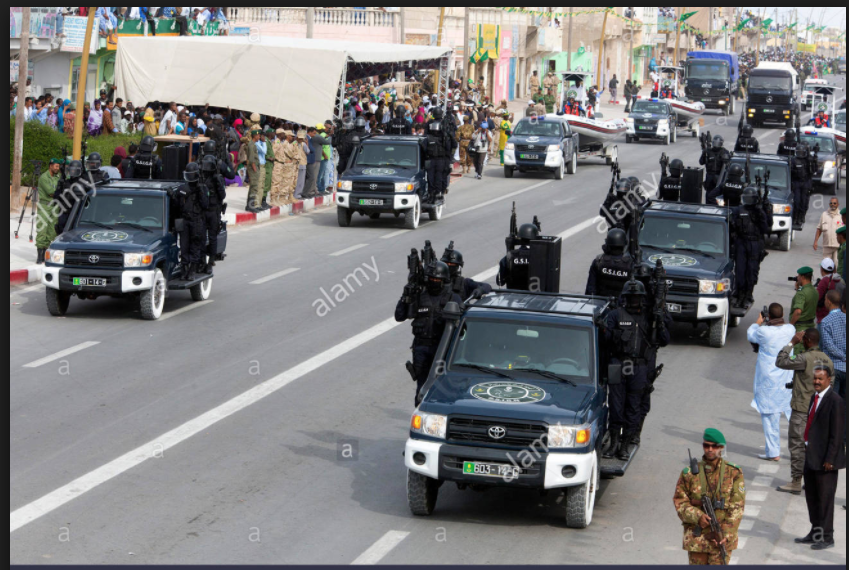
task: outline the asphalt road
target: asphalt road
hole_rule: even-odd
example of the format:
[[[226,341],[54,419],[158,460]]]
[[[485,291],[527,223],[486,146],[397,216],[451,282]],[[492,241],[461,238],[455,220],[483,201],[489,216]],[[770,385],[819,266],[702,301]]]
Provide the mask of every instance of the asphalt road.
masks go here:
[[[562,291],[583,292],[588,267],[604,240],[595,217],[609,187],[609,168],[591,159],[562,182],[528,174],[507,181],[499,167],[489,167],[482,182],[467,177],[453,184],[445,220],[403,233],[395,220],[358,218],[350,229],[339,229],[333,209],[231,232],[227,261],[216,272],[211,302],[193,306],[187,293],[170,296],[164,321],[145,323],[131,304],[118,300],[73,301],[66,319],[48,316],[41,287],[10,291],[10,564],[345,564],[354,563],[419,564],[685,564],[681,527],[672,505],[674,487],[690,449],[697,450],[705,427],[718,427],[729,437],[729,458],[744,469],[750,494],[737,561],[846,564],[845,546],[817,555],[792,545],[792,538],[807,533],[804,500],[773,491],[789,477],[789,455],[778,468],[756,459],[764,444],[759,415],[750,407],[755,358],[744,334],[757,315],[752,312],[722,350],[707,347],[706,329],[676,326],[673,345],[660,355],[666,365],[635,463],[624,479],[602,482],[591,529],[567,530],[559,495],[520,491],[461,492],[446,484],[432,518],[414,518],[407,508],[403,457],[414,387],[404,368],[411,336],[409,326],[390,322],[406,279],[406,254],[429,238],[439,254],[451,239],[465,255],[467,276],[490,276],[502,255],[513,201],[523,222],[539,214],[546,234],[564,234]],[[828,203],[815,196],[806,227],[788,254],[772,250],[763,267],[756,305],[790,301],[793,291],[786,278],[802,265],[817,265],[821,257],[811,248],[817,219]],[[682,136],[676,146],[619,143],[622,172],[649,181],[658,176],[661,151],[695,165],[700,154],[698,140]],[[711,114],[707,127],[733,145],[737,123]],[[763,129],[756,132],[764,149],[774,153],[781,130]],[[321,299],[347,285],[347,292],[326,315],[319,310]],[[845,536],[845,511],[838,509],[838,536]],[[350,461],[338,452],[350,442],[357,452]],[[846,504],[843,477],[838,502]]]

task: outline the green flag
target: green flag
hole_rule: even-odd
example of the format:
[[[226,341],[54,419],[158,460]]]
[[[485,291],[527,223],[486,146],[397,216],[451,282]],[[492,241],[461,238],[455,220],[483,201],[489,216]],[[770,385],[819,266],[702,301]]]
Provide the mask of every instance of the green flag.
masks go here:
[[[806,31],[810,31],[816,28],[815,27],[813,24],[812,24],[806,28]]]
[[[827,26],[824,26],[820,28],[817,30],[821,33],[824,32],[827,28]]]
[[[746,26],[752,19],[748,18],[744,20],[736,27],[735,31],[742,31]]]
[[[679,20],[680,22],[684,22],[696,15],[699,12],[695,11],[694,12],[690,12],[682,15],[680,19]]]
[[[765,19],[761,25],[762,28],[769,28],[769,27],[774,20],[772,19]]]

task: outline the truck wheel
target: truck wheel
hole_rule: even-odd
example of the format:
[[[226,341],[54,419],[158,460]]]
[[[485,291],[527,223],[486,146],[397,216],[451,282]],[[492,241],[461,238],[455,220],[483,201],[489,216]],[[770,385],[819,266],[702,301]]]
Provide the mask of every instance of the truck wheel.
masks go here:
[[[626,144],[632,144],[633,140],[631,136],[627,135],[626,136]]]
[[[372,213],[374,214],[370,214],[369,217],[372,220],[376,220],[380,219],[380,213]]]
[[[338,207],[337,212],[338,226],[345,228],[350,227],[353,213],[350,209]]]
[[[737,114],[736,113],[736,102],[734,97],[730,97],[729,110],[729,116]]]
[[[154,276],[153,284],[150,290],[143,292],[140,297],[140,306],[142,318],[149,321],[158,320],[161,316],[163,312],[167,286],[165,278],[160,269],[156,269]]]
[[[212,280],[214,279],[210,278],[191,288],[191,295],[194,302],[199,302],[208,300],[210,296],[212,288]]]
[[[435,508],[438,496],[439,486],[439,482],[430,478],[408,470],[407,485],[407,491],[409,508],[414,516],[431,516]]]
[[[421,203],[418,201],[416,201],[414,207],[406,211],[405,216],[404,225],[405,229],[411,230],[415,230],[419,227],[421,215]]]
[[[788,252],[791,250],[792,238],[792,231],[786,231],[781,234],[779,240],[779,250],[784,252]]]
[[[47,287],[46,292],[46,300],[49,313],[55,317],[60,317],[65,316],[69,307],[71,296],[69,293],[64,293]]]
[[[834,184],[830,185],[827,188],[827,192],[824,194],[831,196],[836,196],[838,192],[839,186],[839,174]]]
[[[567,527],[574,529],[585,529],[589,527],[592,521],[596,497],[600,481],[599,468],[597,458],[594,456],[593,466],[590,479],[587,483],[579,487],[568,488],[566,491],[566,521]]]
[[[509,179],[513,178],[514,172],[514,171],[513,167],[507,166],[505,166],[504,169],[505,178]]]
[[[571,160],[567,168],[567,172],[570,176],[576,174],[578,167],[578,161],[577,154],[573,152]]]
[[[671,142],[673,143],[677,143],[677,129],[675,129],[671,131]]]
[[[555,180],[563,180],[565,173],[565,157],[562,157],[561,165],[555,170],[554,175]]]
[[[723,348],[726,344],[729,321],[729,314],[727,310],[724,316],[711,322],[710,327],[710,346],[713,348]]]
[[[667,146],[670,145],[671,141],[671,134],[667,134],[664,140],[663,141],[663,145]]]
[[[729,327],[732,328],[738,328],[740,325],[742,321],[742,317],[738,317],[732,316],[729,321]]]
[[[444,208],[444,204],[433,209],[428,212],[430,221],[438,221],[442,219]]]

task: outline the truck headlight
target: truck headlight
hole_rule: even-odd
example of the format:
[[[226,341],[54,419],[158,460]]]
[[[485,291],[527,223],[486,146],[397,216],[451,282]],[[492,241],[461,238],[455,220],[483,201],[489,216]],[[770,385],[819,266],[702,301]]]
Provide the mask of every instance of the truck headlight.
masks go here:
[[[507,143],[505,147],[505,150],[509,150],[511,151],[515,150],[515,144],[513,143]]]
[[[446,439],[447,427],[447,416],[423,413],[417,413],[412,417],[411,427],[411,431],[419,434],[440,439]]]
[[[548,441],[548,447],[551,449],[571,449],[588,445],[591,439],[591,426],[563,426],[559,425],[549,426]]]
[[[628,117],[627,119],[626,117],[626,122],[629,123],[634,123],[634,119],[630,117]]]
[[[410,192],[414,191],[415,187],[414,183],[395,183],[395,192]]]
[[[124,253],[124,267],[129,268],[145,267],[150,265],[153,261],[153,255],[150,253]]]
[[[61,250],[47,250],[45,253],[45,262],[52,263],[58,265],[64,265],[65,251]]]
[[[668,119],[662,119],[658,120],[658,126],[668,126],[669,122]]]
[[[726,100],[719,100],[718,103],[721,106],[726,105]]]
[[[345,191],[352,191],[353,186],[353,182],[349,180],[347,181],[339,181],[338,185],[337,186],[338,190]]]
[[[773,207],[773,211],[774,215],[788,215],[791,213],[792,209],[790,205],[774,204]]]
[[[547,152],[560,152],[560,146],[558,145],[549,145],[547,148]]]
[[[731,283],[730,279],[724,279],[719,281],[707,280],[699,280],[699,293],[705,295],[723,294],[731,289]]]
[[[833,169],[835,166],[835,162],[833,161],[826,161],[823,166],[824,169]]]

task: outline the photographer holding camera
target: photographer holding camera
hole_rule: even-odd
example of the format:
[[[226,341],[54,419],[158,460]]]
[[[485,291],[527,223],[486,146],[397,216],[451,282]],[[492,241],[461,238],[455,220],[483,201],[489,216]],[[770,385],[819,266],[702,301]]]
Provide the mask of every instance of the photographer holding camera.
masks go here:
[[[817,307],[819,303],[819,293],[812,283],[814,270],[808,266],[798,269],[796,278],[788,278],[788,280],[795,283],[796,293],[792,302],[790,323],[796,327],[797,333],[803,333],[809,329],[815,327],[815,323]],[[800,343],[795,348],[798,355],[804,348]]]
[[[765,455],[758,456],[763,460],[776,462],[780,461],[780,419],[782,414],[791,419],[791,403],[792,391],[786,387],[793,380],[793,373],[776,367],[776,361],[781,350],[793,339],[796,333],[795,327],[785,322],[783,306],[774,302],[769,308],[766,315],[761,314],[757,322],[748,329],[748,340],[759,348],[754,383],[754,398],[751,406],[761,415],[766,443]]]

